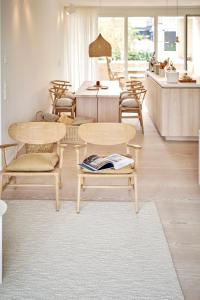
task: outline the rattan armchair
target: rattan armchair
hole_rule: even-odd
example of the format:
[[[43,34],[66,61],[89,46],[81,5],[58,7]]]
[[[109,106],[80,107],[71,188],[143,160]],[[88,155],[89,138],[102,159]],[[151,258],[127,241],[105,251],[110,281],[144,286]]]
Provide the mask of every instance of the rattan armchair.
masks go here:
[[[142,87],[138,87],[128,92],[125,97],[121,99],[119,110],[119,118],[121,122],[122,117],[125,118],[137,118],[139,119],[142,130],[142,133],[144,133],[144,126],[143,122],[142,109],[145,96],[147,91]],[[131,113],[131,115],[123,115],[123,113]]]
[[[59,210],[60,205],[59,200],[59,186],[61,189],[61,172],[63,161],[63,155],[64,145],[61,146],[59,141],[65,136],[66,128],[64,124],[51,122],[24,122],[20,123],[15,123],[10,126],[8,131],[11,138],[20,144],[10,144],[0,145],[0,148],[3,152],[3,159],[4,165],[3,169],[0,173],[0,198],[3,190],[9,185],[14,187],[25,186],[29,187],[34,186],[39,187],[44,186],[40,184],[21,184],[16,181],[17,177],[21,177],[30,176],[34,177],[47,176],[48,178],[52,177],[55,182],[48,184],[43,184],[48,187],[52,186],[55,187],[56,199],[56,210]],[[11,162],[8,163],[6,157],[6,151],[11,147],[15,147],[15,155]],[[25,149],[25,154],[20,153],[23,145]],[[7,179],[5,182],[4,178]]]
[[[136,131],[134,126],[128,124],[116,123],[88,123],[80,126],[78,130],[79,136],[85,143],[84,145],[76,146],[77,160],[78,177],[77,196],[77,213],[79,213],[80,209],[81,191],[84,191],[84,189],[96,188],[113,188],[115,189],[120,188],[127,189],[133,193],[134,193],[133,197],[135,201],[135,208],[136,214],[139,210],[138,203],[137,180],[138,154],[138,150],[141,149],[141,146],[132,144],[129,142],[135,137]],[[89,144],[105,146],[112,146],[122,144],[126,147],[126,154],[130,155],[133,150],[134,165],[131,165],[118,170],[110,169],[106,169],[96,172],[85,169],[81,169],[79,164],[83,159],[80,159],[80,150],[82,149],[84,154],[84,158],[87,156],[87,145]],[[118,185],[95,185],[87,184],[87,179],[105,179],[105,184],[108,178],[117,179],[127,179],[127,184],[123,185],[122,184]]]

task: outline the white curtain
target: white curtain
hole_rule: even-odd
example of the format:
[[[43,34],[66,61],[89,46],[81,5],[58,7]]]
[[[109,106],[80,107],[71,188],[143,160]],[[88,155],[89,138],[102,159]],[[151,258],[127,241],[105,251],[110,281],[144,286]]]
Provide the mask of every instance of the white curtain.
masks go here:
[[[97,36],[98,31],[97,28],[97,13],[95,8],[77,8],[75,12],[71,13],[70,15],[66,15],[66,23],[65,56],[65,69],[66,79],[70,81],[75,91],[81,85],[83,81],[88,80],[95,80],[96,74],[96,58],[89,58],[88,49],[89,45]]]

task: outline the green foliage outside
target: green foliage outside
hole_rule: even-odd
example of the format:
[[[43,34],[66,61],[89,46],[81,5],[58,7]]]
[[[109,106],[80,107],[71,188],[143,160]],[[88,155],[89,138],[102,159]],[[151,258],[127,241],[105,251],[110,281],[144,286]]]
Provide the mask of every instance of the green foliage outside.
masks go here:
[[[115,18],[101,17],[103,18],[99,18],[99,32],[101,32],[104,38],[111,43],[112,47],[112,59],[115,61],[119,61],[125,59],[123,58],[124,44],[124,33],[123,35],[124,29],[124,22],[122,18]],[[138,60],[142,61],[143,60],[145,61],[150,59],[152,55],[152,52],[144,49],[138,49],[137,51],[137,45],[138,41],[143,41],[141,40],[149,39],[148,36],[145,36],[140,33],[137,29],[130,26],[128,30],[128,60]],[[102,58],[98,59],[102,61]]]
[[[148,51],[143,51],[131,50],[133,51],[129,51],[128,54],[128,58],[129,62],[131,60],[140,60],[138,61],[143,60],[141,61],[146,60],[146,61],[150,60],[151,56],[152,56],[152,52]]]
[[[141,61],[145,60],[146,61],[150,60],[150,59],[152,56],[152,52],[148,51],[145,51],[129,50],[128,55],[128,61],[133,60],[137,60]],[[112,51],[112,59],[116,61],[118,61],[122,60],[120,51],[117,49],[116,49]]]

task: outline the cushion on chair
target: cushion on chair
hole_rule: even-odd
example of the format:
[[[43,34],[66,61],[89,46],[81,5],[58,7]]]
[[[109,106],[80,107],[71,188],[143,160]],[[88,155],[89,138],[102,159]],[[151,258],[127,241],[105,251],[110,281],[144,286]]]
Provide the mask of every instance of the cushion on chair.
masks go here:
[[[73,103],[73,99],[69,98],[59,98],[56,102],[56,106],[59,107],[71,107]]]
[[[6,167],[6,171],[23,172],[35,172],[48,171],[52,171],[55,167],[59,160],[58,154],[54,153],[30,153],[28,154],[20,155],[19,157],[15,159]]]
[[[136,100],[132,98],[128,98],[124,100],[123,100],[121,104],[121,106],[126,107],[135,108],[139,107],[139,106]]]

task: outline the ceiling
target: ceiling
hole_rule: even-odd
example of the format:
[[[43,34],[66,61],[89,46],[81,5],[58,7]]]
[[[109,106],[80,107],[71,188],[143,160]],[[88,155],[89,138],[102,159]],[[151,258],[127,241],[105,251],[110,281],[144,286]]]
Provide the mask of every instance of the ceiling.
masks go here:
[[[188,7],[195,6],[200,6],[200,0],[149,0],[123,0],[95,0],[64,0],[64,4],[67,6],[68,5],[83,6],[101,6],[99,7],[108,6],[130,6],[128,7],[135,6],[158,6],[156,7],[163,6],[190,6]]]

